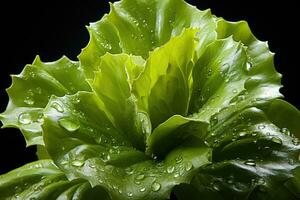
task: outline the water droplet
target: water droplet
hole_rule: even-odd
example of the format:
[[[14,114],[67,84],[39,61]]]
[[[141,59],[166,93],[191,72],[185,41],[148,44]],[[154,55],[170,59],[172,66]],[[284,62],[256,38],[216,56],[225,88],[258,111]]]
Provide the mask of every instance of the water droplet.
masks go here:
[[[96,142],[99,144],[101,144],[102,140],[102,139],[101,135],[99,138],[96,138]]]
[[[125,169],[126,174],[128,175],[132,175],[134,171],[133,168],[129,167]]]
[[[144,174],[140,174],[136,176],[136,180],[142,180],[146,177],[145,176]]]
[[[183,159],[182,158],[181,156],[178,156],[175,160],[177,164],[181,163]]]
[[[95,164],[91,163],[89,163],[89,167],[91,168],[95,168],[97,166]]]
[[[212,186],[215,191],[219,191],[220,189],[217,183],[213,183],[213,185]]]
[[[80,104],[80,100],[77,96],[74,100],[74,102],[78,104],[79,102]]]
[[[247,62],[246,67],[247,70],[249,71],[252,67],[252,63],[251,62]]]
[[[105,162],[109,161],[110,159],[110,155],[106,153],[103,152],[101,155],[101,159]]]
[[[247,135],[247,133],[246,132],[242,132],[238,134],[240,135],[238,136],[243,137]]]
[[[155,191],[159,191],[161,187],[160,183],[156,182],[154,182],[151,187],[152,191],[157,192]]]
[[[289,159],[288,163],[291,165],[294,165],[295,163],[293,159]]]
[[[258,124],[258,129],[262,130],[265,129],[266,126],[262,124],[260,124],[259,126]]]
[[[140,192],[145,192],[146,188],[144,187],[143,186],[140,190]]]
[[[141,185],[141,182],[137,180],[136,180],[133,182],[137,185]]]
[[[229,184],[233,184],[234,182],[234,177],[232,175],[228,177],[227,182]]]
[[[271,139],[272,141],[273,142],[281,145],[282,144],[282,140],[281,139],[277,137],[274,137]]]
[[[254,137],[257,136],[257,132],[252,132],[252,134],[250,134]]]
[[[51,107],[58,111],[58,112],[63,113],[64,111],[63,107],[57,102],[53,102],[51,105]]]
[[[210,77],[212,74],[212,70],[210,68],[207,72],[207,76]]]
[[[172,173],[174,172],[175,167],[173,166],[169,166],[167,169],[167,173],[171,174]]]
[[[74,160],[74,162],[73,160],[71,164],[75,167],[82,167],[84,165],[84,161],[78,160]]]
[[[299,145],[299,143],[300,143],[298,138],[294,138],[293,137],[292,142],[295,146]]]
[[[34,104],[34,100],[31,99],[31,97],[27,97],[24,99],[24,103],[26,103],[28,105],[33,105]]]
[[[132,192],[128,192],[127,195],[128,197],[132,197],[133,195],[133,193]]]
[[[186,163],[185,168],[186,171],[190,171],[193,167],[193,164],[191,162],[187,162],[189,163]]]
[[[32,122],[31,115],[28,113],[21,113],[18,118],[18,121],[22,124],[27,125],[31,123]]]
[[[179,177],[179,173],[175,173],[174,175],[174,179],[175,178]]]
[[[59,118],[59,122],[58,120],[60,126],[70,132],[73,132],[79,129],[80,127],[79,123],[68,118],[61,118],[60,120]]]
[[[259,178],[257,181],[258,186],[259,185],[261,185],[265,184],[265,180],[263,178]]]
[[[217,124],[218,122],[218,118],[219,117],[215,116],[213,118],[212,116],[211,122],[211,126],[213,126]]]
[[[281,131],[283,134],[290,136],[290,131],[286,128],[282,128]]]
[[[42,90],[39,86],[38,88],[37,86],[36,91],[38,94],[42,94]]]
[[[251,159],[249,159],[243,163],[246,164],[246,165],[255,167],[256,165],[256,164],[255,160]]]
[[[232,91],[234,94],[238,92],[238,90],[237,89],[233,89]]]

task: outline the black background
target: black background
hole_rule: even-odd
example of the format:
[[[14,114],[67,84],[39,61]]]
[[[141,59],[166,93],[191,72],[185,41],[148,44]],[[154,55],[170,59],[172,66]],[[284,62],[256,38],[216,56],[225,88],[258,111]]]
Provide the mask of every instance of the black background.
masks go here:
[[[99,20],[103,14],[109,11],[108,0],[74,0],[70,1],[64,0],[57,2],[49,0],[41,1],[21,1],[17,2],[11,1],[6,5],[2,3],[0,7],[1,17],[1,36],[0,71],[1,77],[0,81],[1,85],[0,92],[0,112],[4,111],[6,105],[8,100],[5,90],[11,83],[10,74],[16,74],[20,73],[26,63],[31,63],[36,55],[40,55],[43,61],[53,61],[65,55],[74,60],[81,50],[88,43],[88,34],[84,26],[91,22]],[[287,1],[268,1],[255,1],[251,0],[235,1],[205,0],[191,1],[189,2],[201,9],[211,8],[213,13],[218,16],[221,16],[228,20],[234,21],[241,20],[247,20],[254,33],[259,39],[264,41],[268,40],[271,50],[276,53],[275,61],[277,70],[283,74],[283,84],[285,87],[280,91],[285,95],[285,99],[295,105],[299,108],[300,99],[300,95],[297,95],[298,91],[299,82],[297,70],[300,67],[299,62],[300,57],[299,52],[299,31],[295,29],[299,24],[299,17],[298,6],[294,3]],[[0,132],[0,174],[4,173],[19,166],[36,159],[34,147],[25,148],[25,142],[20,132],[15,129],[2,129]]]

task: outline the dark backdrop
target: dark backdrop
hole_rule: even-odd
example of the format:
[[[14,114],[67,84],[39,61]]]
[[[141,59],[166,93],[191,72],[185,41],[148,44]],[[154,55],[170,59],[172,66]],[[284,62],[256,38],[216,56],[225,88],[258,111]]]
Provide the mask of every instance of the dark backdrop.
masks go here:
[[[43,61],[53,61],[59,58],[64,54],[75,60],[81,49],[88,43],[88,34],[84,26],[89,23],[100,19],[103,14],[108,12],[109,6],[107,0],[62,0],[58,2],[51,0],[44,0],[42,1],[21,1],[17,2],[11,1],[6,5],[2,4],[0,8],[1,22],[1,35],[0,71],[1,77],[0,81],[1,85],[0,92],[0,113],[4,110],[8,100],[5,90],[11,83],[10,74],[16,74],[20,73],[25,64],[32,62],[36,54],[40,55]],[[300,96],[296,94],[300,90],[294,86],[300,86],[297,71],[299,64],[300,55],[298,55],[299,39],[299,34],[296,28],[299,24],[299,20],[296,3],[292,3],[287,0],[282,3],[261,1],[245,0],[236,2],[228,0],[224,1],[216,0],[199,0],[194,2],[190,0],[189,2],[195,5],[200,9],[211,8],[213,13],[226,19],[235,21],[243,19],[248,21],[255,35],[261,40],[268,40],[271,50],[276,53],[276,67],[279,72],[283,74],[283,84],[286,86],[281,90],[287,100],[299,108]],[[0,132],[0,174],[4,173],[12,169],[20,166],[36,159],[34,147],[25,148],[25,142],[20,132],[15,129],[2,129]]]

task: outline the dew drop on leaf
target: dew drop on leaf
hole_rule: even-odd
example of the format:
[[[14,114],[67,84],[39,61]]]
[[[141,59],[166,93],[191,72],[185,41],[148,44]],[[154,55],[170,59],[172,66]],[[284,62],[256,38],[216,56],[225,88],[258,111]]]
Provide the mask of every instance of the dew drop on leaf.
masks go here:
[[[255,167],[256,165],[256,164],[255,160],[251,159],[246,160],[244,163],[245,165],[246,163],[246,165]]]
[[[57,102],[53,102],[51,105],[51,107],[55,109],[57,111],[61,113],[65,112],[64,111],[63,107]]]
[[[19,123],[24,124],[22,125],[27,125],[31,123],[32,122],[31,115],[28,113],[21,113],[18,118]]]
[[[293,137],[292,142],[295,146],[299,145],[299,143],[300,143],[298,138],[294,138]]]
[[[91,163],[89,165],[90,168],[95,168],[97,166],[95,164]]]
[[[28,105],[33,105],[34,104],[34,100],[31,99],[31,97],[27,97],[24,99],[24,103],[26,103]]]
[[[265,129],[265,125],[262,124],[258,126],[258,129],[262,130]]]
[[[213,126],[217,124],[218,122],[218,118],[219,117],[215,116],[213,118],[212,116],[211,122],[211,126]]]
[[[173,166],[169,166],[167,169],[167,173],[171,174],[172,173],[174,172],[175,167]]]
[[[250,134],[254,137],[257,136],[257,132],[253,132]]]
[[[182,161],[182,157],[180,156],[178,156],[175,160],[177,164],[181,163]]]
[[[100,137],[96,138],[96,142],[99,144],[101,144],[102,140],[102,139],[101,135]]]
[[[295,163],[293,159],[289,159],[288,162],[290,165],[294,165]]]
[[[238,136],[243,137],[247,135],[247,133],[246,132],[242,132],[238,134],[240,135]]]
[[[125,169],[126,174],[128,175],[132,175],[134,171],[133,172],[133,168],[129,167]]]
[[[132,197],[133,195],[133,193],[132,192],[128,192],[127,195],[128,197]]]
[[[140,174],[136,176],[136,180],[142,180],[146,177],[145,176],[144,174]]]
[[[247,70],[249,71],[252,67],[252,63],[251,62],[247,62],[246,67]]]
[[[233,89],[232,92],[235,94],[238,92],[237,89]]]
[[[277,137],[274,137],[271,139],[272,141],[273,142],[281,145],[282,144],[282,140],[281,139]]]
[[[189,171],[193,168],[193,164],[191,162],[187,162],[185,166],[185,170],[188,171]]]
[[[152,191],[157,192],[155,191],[159,191],[161,187],[160,183],[156,182],[154,182],[151,187]]]
[[[144,187],[143,186],[140,190],[140,192],[145,192],[146,188]]]
[[[75,167],[80,167],[84,165],[84,161],[78,160],[74,160],[74,162],[73,160],[71,164]]]
[[[290,131],[286,128],[282,128],[281,131],[283,134],[290,136]]]
[[[219,186],[215,183],[213,183],[213,186],[212,186],[215,191],[220,191],[220,190]]]
[[[80,125],[75,121],[70,120],[72,119],[66,118],[60,118],[58,122],[60,126],[70,132],[73,132],[79,129],[80,127]]]
[[[259,185],[261,185],[265,184],[265,180],[263,178],[259,178],[257,181],[258,186]]]

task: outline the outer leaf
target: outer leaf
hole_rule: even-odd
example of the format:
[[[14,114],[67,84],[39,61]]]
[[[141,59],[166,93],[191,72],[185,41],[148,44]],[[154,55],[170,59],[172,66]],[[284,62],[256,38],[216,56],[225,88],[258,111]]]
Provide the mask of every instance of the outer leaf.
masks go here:
[[[268,104],[267,105],[264,109],[270,120],[280,128],[281,128],[283,133],[287,135],[296,137],[300,139],[300,113],[297,108],[285,101],[277,99]]]
[[[27,65],[24,69],[21,74],[12,76],[12,86],[6,90],[10,98],[6,111],[0,115],[0,118],[3,124],[3,127],[12,127],[19,128],[22,132],[26,140],[28,146],[36,144],[43,144],[43,140],[41,134],[41,128],[40,126],[43,121],[43,108],[46,106],[51,95],[62,96],[66,94],[72,94],[80,90],[89,90],[89,87],[81,71],[78,67],[78,63],[70,61],[68,58],[64,57],[55,62],[47,63],[42,63],[39,57],[37,57],[32,65]]]
[[[196,144],[186,143],[169,152],[164,161],[157,160],[147,156],[144,153],[133,148],[132,143],[133,138],[126,138],[109,120],[99,103],[99,99],[91,93],[83,93],[81,92],[75,95],[52,99],[47,107],[45,115],[45,122],[43,126],[44,133],[47,150],[58,166],[65,170],[70,178],[85,178],[93,185],[100,185],[106,188],[110,193],[114,199],[164,199],[168,197],[172,187],[181,183],[189,181],[198,168],[209,162],[210,152],[209,148],[203,146],[202,142],[194,139]],[[50,105],[53,103],[59,103],[64,109],[63,113],[59,112]]]
[[[179,35],[186,28],[197,28],[200,30],[197,36],[199,42],[197,46],[199,56],[203,51],[205,46],[211,42],[217,37],[214,31],[216,26],[215,20],[212,16],[209,10],[201,11],[180,0],[143,1],[137,0],[124,0],[111,5],[111,10],[109,14],[104,16],[100,21],[91,24],[88,28],[90,39],[88,46],[80,54],[79,59],[86,73],[87,77],[93,77],[93,72],[96,68],[99,57],[103,55],[107,52],[114,53],[124,53],[142,56],[145,60],[150,52],[156,47],[161,46],[167,42],[173,37]]]
[[[299,175],[292,170],[298,170],[300,165],[299,156],[300,152],[300,148],[298,140],[281,132],[281,129],[270,122],[264,112],[256,108],[250,108],[238,113],[228,116],[225,111],[220,113],[218,117],[220,119],[226,118],[226,121],[221,120],[223,125],[215,127],[207,139],[207,143],[214,148],[213,153],[213,164],[209,166],[202,168],[199,173],[192,182],[192,186],[184,186],[177,191],[179,197],[183,200],[187,191],[191,194],[190,199],[198,199],[197,195],[201,195],[205,198],[210,199],[295,199],[299,198],[299,188],[298,183]],[[288,108],[287,104],[282,104],[281,110]],[[296,190],[290,192],[289,187]],[[288,186],[284,187],[284,182]]]
[[[263,60],[259,61],[255,64],[250,64],[249,58],[258,60],[260,58],[252,57],[248,58],[249,49],[243,48],[240,44],[233,41],[231,37],[224,40],[218,40],[208,46],[206,51],[200,58],[196,64],[193,71],[193,81],[194,79],[193,91],[190,103],[189,112],[192,113],[197,112],[197,118],[202,120],[207,121],[215,114],[224,109],[228,109],[232,112],[243,109],[245,107],[263,103],[270,99],[281,97],[279,92],[280,84],[280,75],[274,70],[273,59],[273,55],[266,49],[267,56]]]
[[[105,190],[99,187],[92,189],[89,183],[83,180],[77,179],[79,180],[68,181],[63,172],[56,167],[51,160],[42,160],[25,165],[20,168],[14,170],[4,175],[0,175],[0,200],[11,199],[39,199],[43,200],[50,199],[70,200],[74,199],[93,199],[97,198],[101,195],[101,199],[110,199]]]

